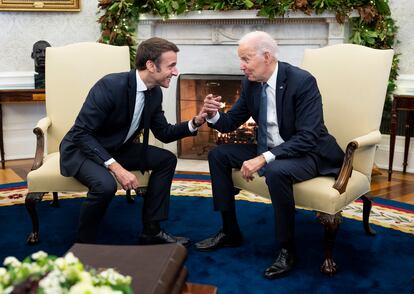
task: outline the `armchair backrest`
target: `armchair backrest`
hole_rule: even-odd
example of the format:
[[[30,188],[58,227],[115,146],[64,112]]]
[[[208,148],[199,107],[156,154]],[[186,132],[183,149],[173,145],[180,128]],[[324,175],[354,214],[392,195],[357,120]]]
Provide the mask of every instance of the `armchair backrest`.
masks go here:
[[[45,79],[46,97],[46,112],[52,123],[48,130],[47,139],[47,143],[48,153],[56,152],[63,137],[73,124],[78,113],[90,89],[100,78],[109,73],[129,71],[130,65],[129,50],[127,46],[120,47],[91,42],[83,42],[60,47],[47,47],[46,52]]]
[[[352,44],[340,44],[317,49],[306,49],[302,67],[314,75],[317,81],[322,97],[325,123],[329,131],[337,140],[344,151],[348,142],[353,139],[379,129],[393,56],[393,50],[380,50]],[[355,153],[354,160],[354,168],[370,177],[375,154],[375,147],[368,150],[363,148]]]

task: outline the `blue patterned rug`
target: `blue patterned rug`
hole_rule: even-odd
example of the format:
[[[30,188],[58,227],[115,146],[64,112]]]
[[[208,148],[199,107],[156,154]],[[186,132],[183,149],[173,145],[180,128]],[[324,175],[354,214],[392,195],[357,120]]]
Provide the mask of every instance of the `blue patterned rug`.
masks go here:
[[[360,220],[346,217],[340,227],[335,247],[334,258],[340,269],[334,277],[326,277],[319,272],[319,267],[323,260],[323,226],[316,221],[314,212],[298,209],[296,216],[298,263],[292,274],[280,280],[268,281],[262,277],[262,272],[275,259],[273,211],[269,204],[258,202],[257,194],[251,201],[241,200],[237,202],[238,217],[245,241],[242,247],[224,249],[210,253],[201,253],[190,247],[186,265],[189,271],[188,282],[210,284],[217,286],[220,293],[358,293],[413,293],[412,279],[414,275],[414,234],[377,225],[373,226],[377,233],[376,237],[365,236]],[[61,208],[53,209],[46,200],[39,205],[41,241],[37,246],[26,246],[25,240],[32,227],[24,205],[0,206],[0,262],[7,256],[22,258],[40,250],[59,256],[65,253],[74,243],[81,198],[75,197],[61,201]],[[214,233],[220,225],[220,216],[212,211],[212,198],[194,196],[204,196],[209,185],[209,178],[205,176],[177,175],[172,193],[171,205],[169,221],[163,224],[164,228],[177,235],[185,235],[196,241],[200,240]],[[124,197],[116,197],[110,207],[101,228],[99,243],[108,244],[136,244],[141,226],[139,218],[143,200],[138,197],[133,205],[126,203]],[[414,210],[412,206],[392,201],[378,200],[376,207],[378,215],[383,216],[382,209],[389,210],[404,219],[406,214],[412,217]]]

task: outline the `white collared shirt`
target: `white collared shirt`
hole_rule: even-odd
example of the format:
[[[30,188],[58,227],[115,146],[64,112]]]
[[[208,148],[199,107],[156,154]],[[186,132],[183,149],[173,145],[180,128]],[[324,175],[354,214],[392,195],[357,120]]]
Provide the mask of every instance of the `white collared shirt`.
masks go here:
[[[270,78],[267,82],[268,86],[266,90],[267,98],[267,144],[269,148],[275,147],[283,143],[284,141],[280,135],[277,117],[276,94],[276,88],[278,69],[278,64],[276,64],[275,70]],[[271,162],[271,161],[275,160],[275,156],[269,151],[263,153],[267,163]]]
[[[136,80],[137,86],[136,95],[136,99],[135,103],[133,116],[129,130],[125,139],[124,138],[124,143],[130,138],[137,129],[139,126],[141,119],[143,110],[145,103],[145,96],[144,92],[148,89],[147,88],[145,84],[140,77],[139,74],[138,70],[136,70]],[[114,162],[115,162],[115,158],[111,158],[103,163],[107,167]]]

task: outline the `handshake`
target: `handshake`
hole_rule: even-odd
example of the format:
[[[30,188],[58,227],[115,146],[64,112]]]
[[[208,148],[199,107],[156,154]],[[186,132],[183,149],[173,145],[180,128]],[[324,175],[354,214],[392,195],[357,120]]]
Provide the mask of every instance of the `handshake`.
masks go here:
[[[194,128],[198,128],[206,122],[206,119],[209,119],[213,118],[221,107],[221,96],[216,96],[212,94],[210,94],[205,97],[203,106],[199,113],[193,118],[192,123]]]

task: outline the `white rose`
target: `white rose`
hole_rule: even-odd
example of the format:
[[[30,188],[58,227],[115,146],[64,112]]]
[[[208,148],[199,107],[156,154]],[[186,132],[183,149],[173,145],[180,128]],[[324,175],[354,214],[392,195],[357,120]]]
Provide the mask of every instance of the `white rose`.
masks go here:
[[[48,254],[46,252],[42,251],[38,251],[38,252],[32,254],[31,257],[34,260],[43,259],[48,257]]]
[[[114,290],[111,288],[107,286],[103,286],[95,288],[95,290],[94,294],[122,294],[122,292],[120,291]]]
[[[79,294],[92,293],[96,293],[96,288],[92,285],[88,283],[82,282],[81,282],[72,286],[69,291],[69,294]]]
[[[10,257],[6,257],[3,263],[6,266],[19,267],[21,264],[19,260],[18,260],[14,257],[8,256]]]
[[[64,257],[64,258],[67,264],[74,264],[79,262],[79,259],[74,256],[72,252],[67,253]]]

